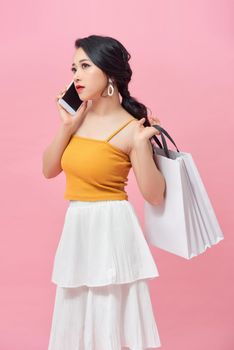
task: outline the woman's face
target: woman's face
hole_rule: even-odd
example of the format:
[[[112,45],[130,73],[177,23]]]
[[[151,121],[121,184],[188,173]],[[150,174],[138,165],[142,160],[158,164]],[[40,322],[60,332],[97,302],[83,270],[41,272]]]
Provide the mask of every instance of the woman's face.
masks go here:
[[[73,79],[75,85],[81,85],[85,87],[81,91],[77,91],[81,100],[94,100],[100,98],[106,88],[107,88],[108,82],[107,76],[103,72],[103,71],[96,66],[90,59],[82,48],[77,48],[74,56],[71,70],[73,71],[74,75]]]

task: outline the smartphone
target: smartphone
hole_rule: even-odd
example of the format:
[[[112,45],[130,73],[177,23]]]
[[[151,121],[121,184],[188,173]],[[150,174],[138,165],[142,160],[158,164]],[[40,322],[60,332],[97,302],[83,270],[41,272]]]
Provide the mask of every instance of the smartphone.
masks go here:
[[[59,104],[69,113],[72,115],[75,115],[78,109],[83,102],[79,97],[79,96],[74,84],[74,81],[72,81],[69,85],[67,90],[63,97],[58,100]]]

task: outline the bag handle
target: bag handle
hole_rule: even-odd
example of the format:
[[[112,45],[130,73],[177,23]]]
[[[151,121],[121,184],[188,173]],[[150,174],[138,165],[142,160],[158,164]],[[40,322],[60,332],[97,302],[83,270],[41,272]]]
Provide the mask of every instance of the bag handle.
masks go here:
[[[173,139],[172,138],[164,128],[158,125],[150,125],[157,129],[160,132],[161,140],[162,138],[163,148],[160,142],[156,136],[157,135],[153,135],[152,138],[156,141],[160,148],[164,149],[165,153],[168,158],[170,158],[167,143],[164,134],[165,134],[174,145],[176,148],[177,152],[180,152]]]
[[[161,149],[163,149],[163,147],[161,143],[157,137],[155,136],[157,135],[153,135],[150,139],[152,139],[153,138]]]

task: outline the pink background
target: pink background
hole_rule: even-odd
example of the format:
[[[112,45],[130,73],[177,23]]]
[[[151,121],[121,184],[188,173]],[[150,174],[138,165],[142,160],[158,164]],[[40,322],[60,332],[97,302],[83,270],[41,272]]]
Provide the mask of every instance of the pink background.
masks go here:
[[[38,350],[47,349],[55,294],[55,285],[50,282],[55,251],[60,235],[67,203],[63,198],[65,187],[65,177],[63,173],[52,179],[44,178],[42,172],[42,153],[52,140],[61,122],[54,101],[56,94],[73,78],[70,69],[75,39],[93,34],[113,36],[124,44],[132,56],[130,63],[133,70],[133,76],[129,88],[131,93],[151,109],[153,115],[158,116],[163,127],[170,132],[180,149],[192,154],[206,187],[225,236],[225,240],[198,257],[188,261],[151,246],[161,277],[149,282],[155,314],[164,350],[233,350],[234,346],[233,215],[233,123],[234,33],[233,2],[226,0],[167,1],[163,0],[129,1],[50,1],[5,3],[2,13],[1,26],[1,96],[2,100],[1,107],[1,235],[0,350]],[[131,169],[127,191],[143,225],[143,200]]]

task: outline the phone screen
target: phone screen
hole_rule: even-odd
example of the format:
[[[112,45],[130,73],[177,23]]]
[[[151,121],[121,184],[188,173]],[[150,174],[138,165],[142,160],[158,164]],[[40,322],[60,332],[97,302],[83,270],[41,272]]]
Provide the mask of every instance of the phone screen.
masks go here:
[[[59,101],[59,102],[70,114],[74,115],[82,103],[83,102],[79,97],[78,92],[77,92],[73,81],[71,83],[66,92],[63,96]]]

